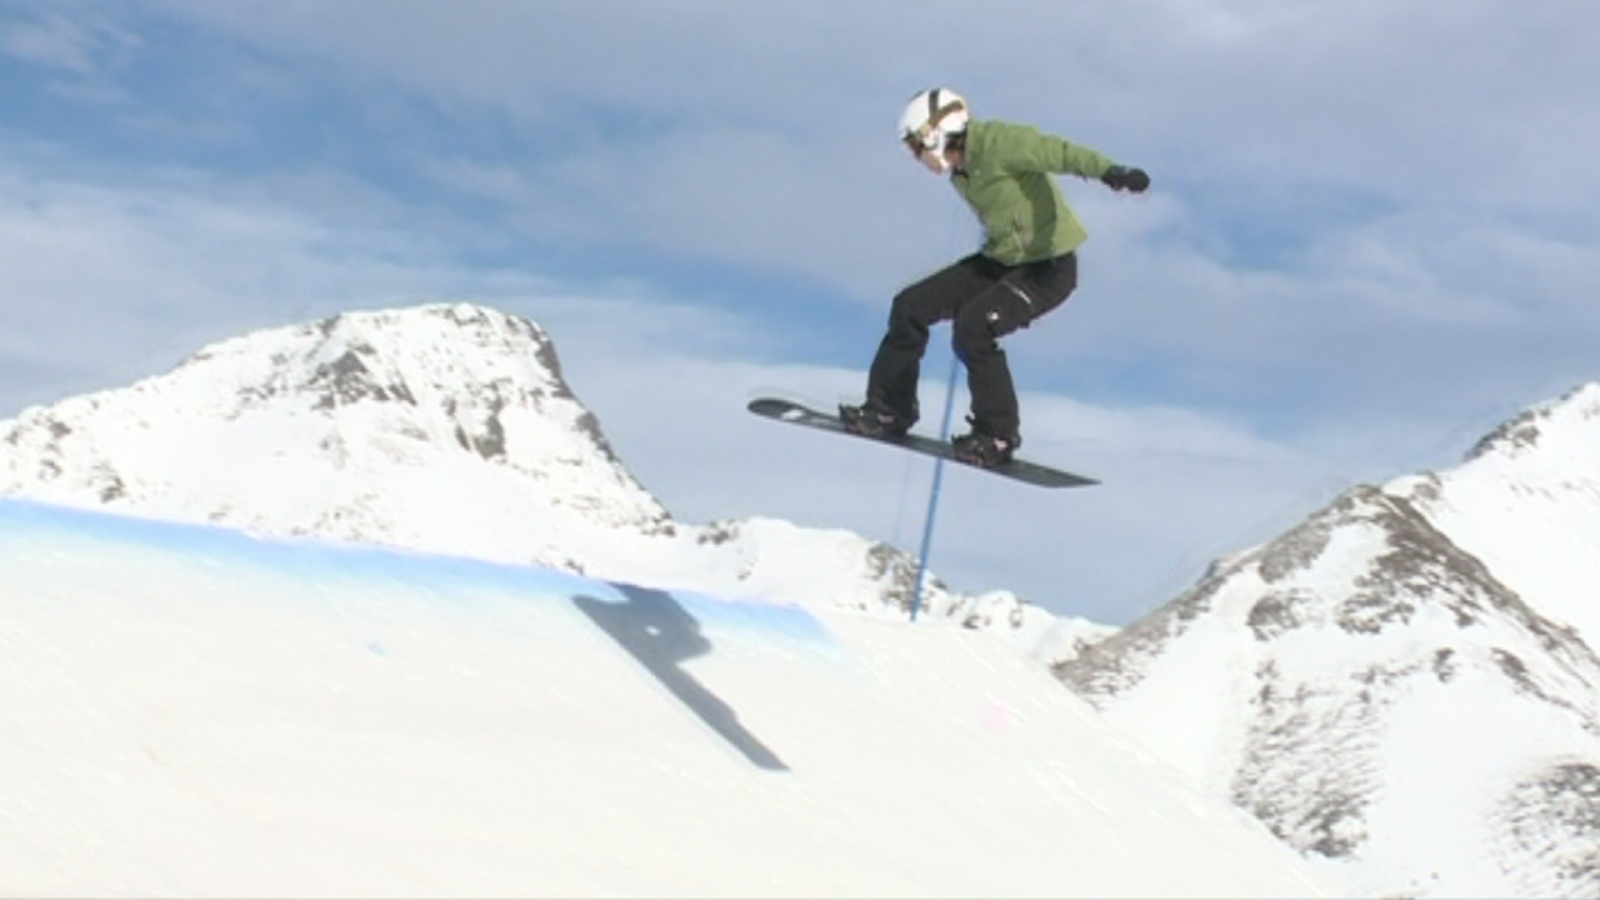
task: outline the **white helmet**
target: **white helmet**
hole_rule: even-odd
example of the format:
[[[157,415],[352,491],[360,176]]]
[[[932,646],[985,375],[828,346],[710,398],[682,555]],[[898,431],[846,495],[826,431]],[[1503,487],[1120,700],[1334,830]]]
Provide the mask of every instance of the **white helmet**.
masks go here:
[[[964,132],[970,119],[966,103],[960,95],[948,88],[936,88],[919,92],[907,105],[899,120],[899,136],[916,155],[932,151],[941,161],[950,136]]]

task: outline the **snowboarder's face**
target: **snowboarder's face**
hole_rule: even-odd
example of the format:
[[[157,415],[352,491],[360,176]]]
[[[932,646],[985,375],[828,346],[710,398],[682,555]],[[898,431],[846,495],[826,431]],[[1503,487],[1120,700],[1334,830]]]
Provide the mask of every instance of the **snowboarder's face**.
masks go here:
[[[903,138],[906,147],[913,157],[925,167],[937,174],[943,172],[943,162],[940,154],[927,148],[918,134],[908,133]]]
[[[906,146],[915,159],[931,172],[935,174],[944,174],[950,167],[943,154],[926,148],[916,138],[908,136],[906,140]]]
[[[949,166],[943,155],[935,151],[925,150],[917,154],[918,161],[933,174],[943,174],[948,170]]]

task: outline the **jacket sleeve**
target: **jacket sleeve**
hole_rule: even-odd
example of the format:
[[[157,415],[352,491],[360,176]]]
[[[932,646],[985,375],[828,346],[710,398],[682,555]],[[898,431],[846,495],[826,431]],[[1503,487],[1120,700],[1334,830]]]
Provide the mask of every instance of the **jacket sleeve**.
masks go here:
[[[1115,164],[1110,158],[1088,147],[1074,144],[1064,139],[1043,133],[1030,126],[1012,125],[1006,129],[1001,145],[1005,148],[1001,154],[1005,168],[1014,173],[1031,172],[1045,172],[1076,175],[1087,178],[1098,178]]]

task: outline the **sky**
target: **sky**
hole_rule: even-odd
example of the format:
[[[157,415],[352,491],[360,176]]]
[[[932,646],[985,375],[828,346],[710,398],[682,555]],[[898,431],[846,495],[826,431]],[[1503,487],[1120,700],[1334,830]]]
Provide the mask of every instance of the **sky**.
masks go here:
[[[931,475],[926,462],[838,452],[742,413],[749,398],[773,390],[827,402],[858,399],[895,290],[978,246],[977,225],[951,189],[908,159],[892,127],[913,92],[940,84],[964,93],[977,116],[1025,122],[1149,171],[1154,188],[1136,199],[1069,176],[1060,183],[1092,236],[1080,252],[1080,287],[1064,307],[1005,342],[1022,398],[1024,455],[1100,478],[1105,486],[1069,494],[1022,493],[972,472],[950,480],[941,503],[932,563],[960,589],[1010,588],[1054,610],[1121,624],[1168,601],[1217,557],[1269,538],[1354,484],[1452,464],[1484,433],[1520,409],[1597,378],[1600,236],[1600,11],[1591,3],[1005,3],[586,2],[0,2],[0,289],[9,318],[0,339],[0,415],[166,370],[209,340],[345,311],[463,298],[528,316],[551,331],[570,381],[639,479],[683,519],[781,516],[917,546]],[[951,361],[942,329],[925,360],[922,429],[936,431]]]
[[[0,689],[7,715],[0,727],[0,892],[6,895],[864,897],[1336,897],[1338,875],[1314,869],[1244,812],[1201,795],[1193,783],[1108,726],[1086,703],[991,634],[749,600],[737,601],[593,581],[540,569],[302,541],[268,542],[211,526],[176,525],[0,499],[0,656],[8,670]]]

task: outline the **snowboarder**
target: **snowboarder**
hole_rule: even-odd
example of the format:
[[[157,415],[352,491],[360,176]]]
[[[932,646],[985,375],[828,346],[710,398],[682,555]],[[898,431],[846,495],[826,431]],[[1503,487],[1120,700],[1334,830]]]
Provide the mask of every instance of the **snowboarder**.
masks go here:
[[[970,433],[954,438],[954,452],[960,460],[990,468],[1007,463],[1021,444],[1018,404],[1007,361],[997,339],[1025,327],[1063,303],[1077,283],[1076,250],[1088,236],[1052,179],[1053,172],[1097,179],[1115,191],[1145,192],[1151,180],[1143,170],[1119,165],[1099,152],[1040,132],[1032,126],[971,118],[965,100],[953,90],[938,88],[918,93],[909,103],[899,121],[900,136],[914,158],[935,174],[945,175],[981,221],[985,237],[981,250],[903,289],[893,299],[888,326],[870,369],[865,402],[858,406],[840,404],[840,416],[851,430],[871,436],[903,436],[919,417],[916,387],[931,324],[952,319],[954,353],[966,367],[971,398]]]

